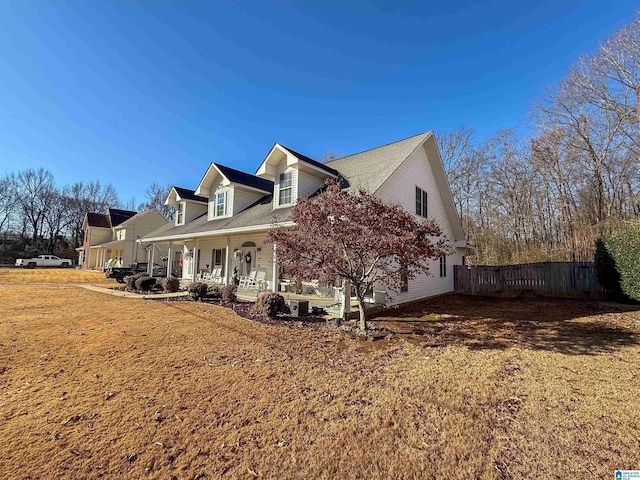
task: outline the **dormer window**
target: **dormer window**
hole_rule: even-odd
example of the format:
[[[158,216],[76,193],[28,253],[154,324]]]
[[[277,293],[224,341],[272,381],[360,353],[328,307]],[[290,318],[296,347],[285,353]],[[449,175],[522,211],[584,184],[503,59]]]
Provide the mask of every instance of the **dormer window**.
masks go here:
[[[215,203],[215,212],[214,217],[224,217],[227,213],[227,204],[226,200],[227,196],[227,191],[223,191],[216,194]]]
[[[281,173],[279,179],[279,205],[286,205],[292,203],[292,173],[290,170],[289,172]]]
[[[176,225],[180,225],[184,223],[184,216],[185,204],[186,203],[183,202],[179,203],[176,212]]]

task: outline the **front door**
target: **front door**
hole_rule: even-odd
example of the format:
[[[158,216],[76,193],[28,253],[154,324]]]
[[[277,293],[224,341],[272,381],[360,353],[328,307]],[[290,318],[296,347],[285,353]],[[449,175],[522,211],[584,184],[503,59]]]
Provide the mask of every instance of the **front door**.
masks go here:
[[[242,255],[241,266],[240,271],[242,276],[246,276],[250,274],[251,270],[255,269],[256,263],[256,244],[253,242],[245,242],[242,246]]]

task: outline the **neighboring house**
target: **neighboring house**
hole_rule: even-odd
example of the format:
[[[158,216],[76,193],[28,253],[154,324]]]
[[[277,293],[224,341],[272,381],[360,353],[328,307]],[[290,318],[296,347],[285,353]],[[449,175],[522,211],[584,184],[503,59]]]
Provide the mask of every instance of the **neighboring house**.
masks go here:
[[[102,269],[112,266],[127,266],[136,261],[147,262],[149,255],[149,245],[137,243],[138,239],[171,222],[154,209],[138,213],[130,211],[109,208],[107,214],[95,213],[87,213],[83,223],[84,239],[82,247],[78,249],[79,255],[79,264],[85,269]],[[168,245],[158,243],[155,248],[157,260],[167,255]]]
[[[316,192],[328,178],[339,179],[344,187],[352,191],[363,189],[388,203],[398,204],[419,216],[434,218],[456,249],[451,256],[434,261],[429,275],[422,275],[409,281],[405,289],[392,299],[392,303],[401,303],[453,291],[453,265],[462,264],[467,246],[433,133],[427,132],[396,142],[322,164],[287,147],[276,143],[259,166],[254,176],[216,163],[210,165],[195,190],[173,187],[165,203],[175,206],[177,212],[173,223],[164,226],[143,238],[144,242],[170,242],[171,254],[180,256],[183,264],[182,279],[195,279],[197,272],[221,267],[224,283],[230,283],[232,278],[248,274],[254,269],[263,271],[266,288],[277,290],[279,277],[282,273],[277,261],[277,246],[263,244],[268,229],[293,225],[289,213],[299,197]]]

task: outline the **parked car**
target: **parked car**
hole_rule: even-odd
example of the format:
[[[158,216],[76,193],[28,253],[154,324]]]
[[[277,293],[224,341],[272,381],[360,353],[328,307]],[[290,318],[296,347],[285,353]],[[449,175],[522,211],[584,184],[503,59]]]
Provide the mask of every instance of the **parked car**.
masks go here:
[[[148,269],[148,262],[136,262],[138,263],[133,263],[128,267],[114,267],[110,268],[105,271],[105,277],[115,279],[119,283],[124,283],[127,276],[142,272],[146,272]],[[153,271],[153,277],[161,277],[166,276],[167,271],[166,267],[158,264],[154,264]]]
[[[62,259],[54,255],[39,255],[38,257],[26,259],[22,259],[20,258],[16,260],[15,265],[19,267],[27,268],[44,267],[70,267],[72,264],[72,260],[68,259]]]

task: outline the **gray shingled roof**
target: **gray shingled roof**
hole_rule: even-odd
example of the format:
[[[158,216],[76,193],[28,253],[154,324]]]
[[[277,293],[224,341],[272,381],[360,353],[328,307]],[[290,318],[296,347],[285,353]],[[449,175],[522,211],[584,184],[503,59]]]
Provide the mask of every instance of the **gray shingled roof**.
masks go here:
[[[356,190],[361,188],[371,193],[375,192],[413,151],[432,133],[426,132],[412,137],[328,162],[325,164],[339,171],[342,176],[349,184],[350,190]]]
[[[123,209],[108,208],[108,215],[110,219],[110,226],[115,227],[119,225],[128,219],[134,216],[137,212],[133,211],[121,210]]]
[[[312,159],[283,145],[280,145],[300,160],[323,170],[333,175],[338,176],[339,172],[333,168],[332,168],[327,165]]]
[[[153,208],[154,209],[149,209],[142,212],[140,212],[121,223],[118,227],[125,227],[133,223],[142,217],[147,215],[151,213],[152,212],[160,213],[157,209]]]
[[[239,213],[231,217],[211,220],[207,220],[207,215],[206,213],[184,225],[176,226],[172,222],[152,232],[145,236],[144,240],[171,236],[195,234],[205,232],[214,232],[218,231],[251,226],[266,225],[278,222],[285,222],[289,220],[292,207],[273,209],[273,205],[272,196],[265,196],[261,200]]]
[[[425,132],[412,137],[359,153],[328,162],[326,170],[338,172],[348,183],[348,188],[352,190],[362,188],[369,192],[374,193],[413,151],[428,138],[431,132]],[[272,195],[268,195],[243,211],[229,218],[219,219],[208,221],[206,213],[185,225],[177,226],[172,222],[146,235],[144,240],[162,238],[173,236],[185,236],[207,232],[215,233],[217,231],[283,222],[290,220],[291,207],[274,209]],[[307,157],[285,148],[304,161],[310,161]],[[259,178],[248,174],[244,174],[252,177]],[[230,181],[234,180],[228,177]]]
[[[244,172],[217,163],[213,163],[227,179],[231,182],[253,187],[268,192],[272,192],[274,186],[272,181]]]
[[[208,203],[208,199],[206,197],[195,195],[195,192],[196,191],[180,187],[174,186],[171,188],[175,189],[178,194],[182,199],[187,200],[191,200],[206,203]]]
[[[109,228],[111,227],[109,217],[108,215],[100,213],[89,212],[86,215],[88,225],[94,227]]]

